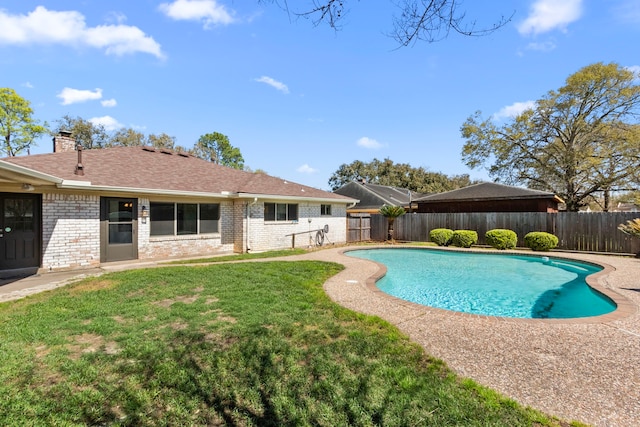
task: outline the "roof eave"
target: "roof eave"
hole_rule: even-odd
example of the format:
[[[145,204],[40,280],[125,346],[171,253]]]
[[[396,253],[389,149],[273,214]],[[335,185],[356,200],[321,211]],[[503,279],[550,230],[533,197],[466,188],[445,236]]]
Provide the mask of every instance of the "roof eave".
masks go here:
[[[61,189],[74,190],[78,190],[106,192],[113,192],[135,194],[156,195],[179,196],[200,197],[233,198],[237,197],[237,193],[225,191],[218,193],[189,191],[146,188],[125,187],[103,186],[92,185],[91,182],[83,181],[64,180],[56,186]]]
[[[558,201],[561,200],[558,196],[552,195],[539,195],[541,196],[534,195],[529,196],[524,196],[502,197],[473,198],[459,199],[431,199],[427,198],[423,199],[415,200],[412,202],[421,203],[428,203],[432,202],[436,203],[447,202],[475,202],[484,201],[507,200],[516,200],[539,199],[545,199]]]
[[[38,180],[55,184],[59,184],[63,182],[63,179],[55,176],[44,173],[22,166],[12,163],[0,160],[0,169],[2,169],[14,173],[23,175]]]
[[[271,194],[247,193],[238,193],[237,198],[248,199],[277,200],[289,201],[306,201],[325,202],[332,203],[349,204],[358,203],[360,200],[349,198],[342,199],[332,198],[315,197],[307,196],[290,196]]]

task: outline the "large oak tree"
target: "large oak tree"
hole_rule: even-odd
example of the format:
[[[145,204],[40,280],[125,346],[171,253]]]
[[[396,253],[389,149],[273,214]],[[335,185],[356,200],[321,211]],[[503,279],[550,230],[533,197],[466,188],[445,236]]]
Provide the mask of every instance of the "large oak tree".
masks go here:
[[[595,199],[605,199],[603,210],[607,211],[610,192],[633,189],[640,181],[640,87],[639,83],[640,75],[615,63],[596,63],[585,67],[567,78],[565,85],[555,91],[550,91],[530,108],[504,124],[499,124],[492,118],[482,119],[480,111],[469,117],[460,129],[466,141],[462,150],[462,159],[471,168],[486,167],[492,177],[510,184],[521,184],[532,188],[554,192],[565,200],[568,211],[577,211]]]
[[[406,163],[395,163],[387,158],[381,161],[376,159],[368,163],[357,160],[349,164],[343,164],[333,173],[328,182],[331,189],[335,190],[350,182],[363,180],[369,183],[402,188],[421,193],[438,193],[464,187],[473,183],[467,174],[450,176],[437,172],[428,171],[421,167],[416,168]]]

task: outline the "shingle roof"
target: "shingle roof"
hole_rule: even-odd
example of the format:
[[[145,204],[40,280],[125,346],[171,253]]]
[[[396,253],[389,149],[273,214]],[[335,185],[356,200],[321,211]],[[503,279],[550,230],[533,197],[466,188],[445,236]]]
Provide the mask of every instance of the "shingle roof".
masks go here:
[[[74,173],[78,162],[78,155],[76,151],[13,157],[0,159],[5,162],[17,165],[64,180],[90,183],[92,187],[109,187],[130,189],[210,193],[244,193],[256,195],[332,199],[349,203],[349,198],[329,192],[260,173],[246,172],[215,164],[190,155],[173,151],[148,147],[115,147],[103,149],[82,150],[83,177]]]
[[[385,204],[395,206],[404,206],[417,199],[425,196],[425,194],[414,192],[409,193],[409,190],[403,188],[351,181],[333,192],[360,200],[360,202],[353,208],[358,209],[378,209]]]
[[[435,194],[420,198],[415,201],[420,202],[433,202],[456,201],[488,200],[511,199],[519,199],[542,198],[554,199],[561,202],[562,200],[553,193],[494,183],[483,182],[447,192]]]

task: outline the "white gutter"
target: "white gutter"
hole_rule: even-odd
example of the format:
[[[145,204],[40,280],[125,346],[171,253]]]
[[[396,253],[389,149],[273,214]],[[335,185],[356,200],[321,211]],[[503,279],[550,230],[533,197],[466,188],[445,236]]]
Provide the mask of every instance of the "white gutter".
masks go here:
[[[247,253],[251,252],[251,247],[250,242],[251,244],[250,235],[251,211],[251,206],[255,205],[258,201],[258,197],[255,197],[253,201],[253,202],[247,204],[246,216],[247,218],[247,224],[246,241]]]
[[[61,189],[105,191],[139,194],[154,195],[187,196],[198,197],[209,197],[225,198],[229,199],[237,197],[237,193],[223,191],[219,193],[186,191],[182,190],[170,190],[147,188],[119,187],[107,186],[95,186],[87,181],[61,180],[63,181],[56,186]]]
[[[288,196],[271,195],[248,193],[239,193],[227,191],[222,191],[218,193],[189,191],[181,190],[171,190],[148,188],[101,186],[92,185],[90,181],[68,180],[60,180],[56,188],[74,190],[85,190],[126,193],[152,195],[183,196],[234,199],[250,199],[255,200],[259,198],[263,200],[286,201],[306,201],[348,204],[356,204],[360,201],[350,198],[342,199],[319,197],[310,197]]]
[[[21,166],[8,162],[0,160],[0,169],[3,169],[12,172],[25,175],[32,178],[50,182],[52,183],[59,184],[63,182],[62,179],[51,175],[39,172],[32,169]]]
[[[315,197],[287,196],[258,194],[250,193],[238,193],[237,196],[239,198],[251,198],[249,199],[259,198],[264,200],[285,201],[309,201],[318,202],[337,203],[348,204],[353,203],[357,203],[360,201],[355,199],[350,198],[340,199],[335,198]]]

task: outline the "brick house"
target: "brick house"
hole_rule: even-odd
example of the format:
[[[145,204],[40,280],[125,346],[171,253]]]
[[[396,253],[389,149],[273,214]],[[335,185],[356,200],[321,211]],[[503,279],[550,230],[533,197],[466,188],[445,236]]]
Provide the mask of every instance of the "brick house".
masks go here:
[[[51,271],[93,267],[105,262],[205,255],[215,253],[261,251],[291,247],[294,240],[297,247],[306,247],[311,243],[310,231],[329,228],[325,238],[332,243],[346,242],[346,209],[357,200],[267,175],[237,170],[205,161],[184,153],[148,147],[119,147],[89,150],[76,149],[74,140],[69,133],[62,132],[54,138],[54,153],[0,159],[0,276],[30,271]],[[296,240],[292,239],[293,233],[302,233]]]

